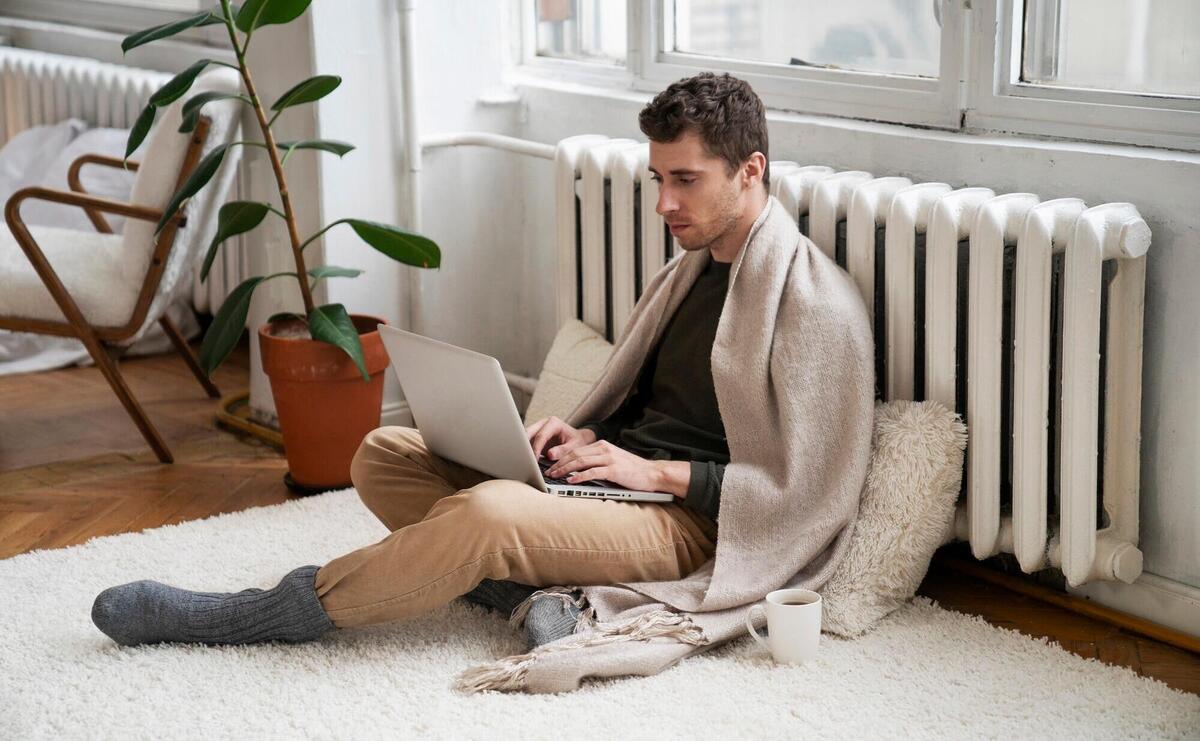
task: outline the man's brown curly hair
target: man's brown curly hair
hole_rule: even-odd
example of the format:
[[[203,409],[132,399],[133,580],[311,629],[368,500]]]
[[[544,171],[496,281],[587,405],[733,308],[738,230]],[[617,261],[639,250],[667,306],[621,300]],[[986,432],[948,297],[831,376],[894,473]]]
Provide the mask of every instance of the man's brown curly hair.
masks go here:
[[[697,132],[708,153],[725,160],[727,175],[731,177],[752,153],[760,151],[769,162],[767,129],[764,104],[748,83],[726,73],[719,76],[711,72],[703,72],[673,83],[655,97],[639,114],[639,128],[651,140],[657,142],[672,142],[688,129]],[[769,192],[769,165],[763,168],[762,186]]]

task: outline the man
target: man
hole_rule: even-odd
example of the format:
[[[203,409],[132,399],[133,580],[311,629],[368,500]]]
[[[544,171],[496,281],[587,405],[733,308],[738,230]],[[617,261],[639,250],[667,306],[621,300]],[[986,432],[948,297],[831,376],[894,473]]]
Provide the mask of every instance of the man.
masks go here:
[[[271,590],[250,589],[233,594],[190,592],[145,580],[107,589],[96,598],[92,613],[94,624],[120,644],[181,640],[213,644],[312,640],[332,629],[380,623],[433,610],[460,596],[507,612],[542,586],[678,580],[699,568],[715,554],[722,475],[729,456],[709,361],[733,263],[768,202],[768,142],[764,106],[748,84],[730,76],[705,73],[672,84],[640,112],[639,125],[650,141],[650,169],[660,188],[656,211],[663,216],[681,250],[710,252],[710,260],[666,326],[624,405],[606,418],[575,428],[553,416],[526,427],[534,453],[557,461],[547,474],[577,482],[603,478],[633,489],[672,492],[679,501],[666,504],[550,497],[522,482],[494,479],[429,453],[416,429],[383,427],[367,435],[355,457],[351,475],[361,499],[393,532],[381,541],[318,566],[296,568]],[[547,594],[534,599],[525,624],[530,648],[572,633],[579,609]]]

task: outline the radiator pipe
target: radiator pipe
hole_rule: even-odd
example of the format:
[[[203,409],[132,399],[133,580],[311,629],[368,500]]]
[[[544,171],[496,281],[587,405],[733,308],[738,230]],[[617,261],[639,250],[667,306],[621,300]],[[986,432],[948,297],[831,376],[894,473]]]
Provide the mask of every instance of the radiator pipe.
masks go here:
[[[422,230],[420,188],[420,173],[422,166],[422,156],[416,104],[416,31],[415,24],[416,0],[400,0],[399,17],[401,48],[402,93],[401,93],[403,124],[408,171],[407,186],[407,213],[410,230],[420,234]],[[407,294],[406,329],[412,330],[419,326],[417,314],[420,306],[420,283],[416,268],[406,268],[407,278]]]
[[[470,145],[488,147],[541,158],[553,161],[555,154],[555,146],[488,132],[456,132],[433,135],[421,140],[421,149]]]

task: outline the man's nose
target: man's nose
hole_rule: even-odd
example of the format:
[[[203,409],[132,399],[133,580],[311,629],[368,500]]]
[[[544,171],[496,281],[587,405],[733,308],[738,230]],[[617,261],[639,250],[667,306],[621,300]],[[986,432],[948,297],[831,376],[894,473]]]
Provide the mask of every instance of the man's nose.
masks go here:
[[[671,191],[666,187],[660,185],[656,209],[657,215],[664,216],[670,212],[678,211],[678,204]]]

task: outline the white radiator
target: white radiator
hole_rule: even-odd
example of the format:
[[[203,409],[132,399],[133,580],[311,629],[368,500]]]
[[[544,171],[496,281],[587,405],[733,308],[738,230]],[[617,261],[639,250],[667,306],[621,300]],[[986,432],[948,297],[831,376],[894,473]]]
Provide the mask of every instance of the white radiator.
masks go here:
[[[99,62],[95,60],[0,46],[0,146],[26,128],[76,118],[81,119],[92,127],[131,128],[150,96],[172,76],[154,71]],[[193,300],[196,311],[214,313],[229,292],[248,275],[240,244],[234,249],[223,249],[205,282],[201,284],[197,269],[193,290]]]
[[[947,185],[780,161],[770,163],[771,189],[813,241],[852,275],[866,300],[875,325],[878,395],[882,399],[935,399],[962,414],[970,434],[963,494],[948,541],[967,540],[976,559],[1013,552],[1025,572],[1059,567],[1072,587],[1096,580],[1134,581],[1143,569],[1138,543],[1139,450],[1143,302],[1149,229],[1132,204],[1113,203],[1090,207],[1074,197],[1045,201],[1030,193],[998,194],[985,187],[954,189]],[[561,141],[556,148],[556,247],[559,258],[559,319],[578,318],[613,340],[623,328],[645,282],[674,254],[673,241],[655,207],[659,190],[648,171],[649,144],[586,134]]]

